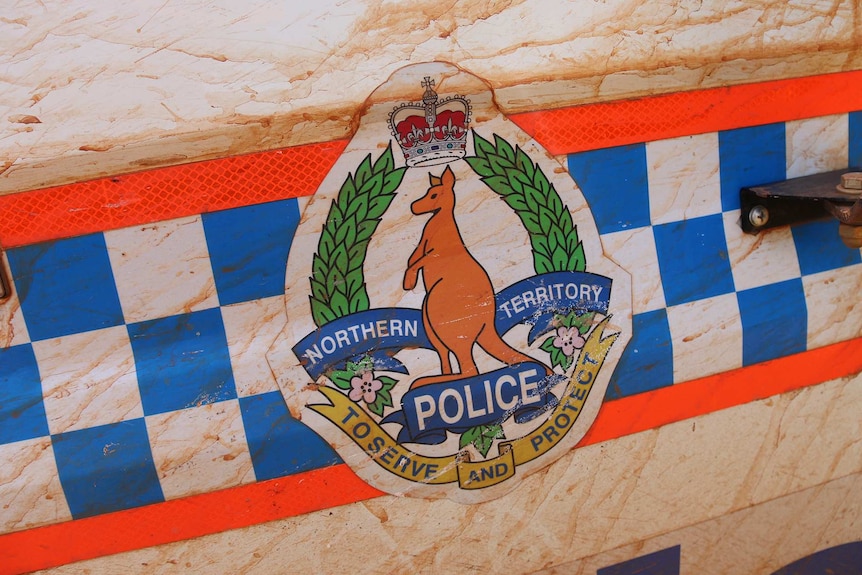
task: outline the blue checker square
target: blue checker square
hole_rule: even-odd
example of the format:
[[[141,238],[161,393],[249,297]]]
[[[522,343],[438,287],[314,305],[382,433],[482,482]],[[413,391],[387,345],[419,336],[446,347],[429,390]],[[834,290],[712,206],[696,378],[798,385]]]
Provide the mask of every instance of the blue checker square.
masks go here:
[[[30,344],[0,349],[0,444],[10,443],[50,435],[43,400],[40,375],[37,362]]]
[[[164,501],[163,495],[152,456],[145,423],[142,418],[128,421],[78,430],[52,436],[53,447],[62,486],[72,514],[75,519]]]
[[[655,552],[621,562],[614,565],[596,570],[598,575],[680,575],[681,546],[677,545]]]
[[[341,462],[340,458],[328,444],[309,428],[291,416],[280,392],[275,391],[239,399],[248,444],[257,480],[264,480],[333,465]]]
[[[838,221],[833,219],[825,219],[790,226],[802,275],[807,275],[839,268],[856,264],[862,261],[859,250],[849,248],[843,244],[838,232]]]
[[[645,144],[635,144],[572,154],[568,156],[568,167],[571,175],[583,193],[590,207],[600,234],[642,227],[650,225],[649,192]]]
[[[138,383],[145,415],[153,415],[236,398],[236,391],[223,322],[219,308],[200,311],[127,325],[137,370]]]
[[[851,112],[848,116],[849,128],[849,143],[848,150],[849,154],[848,163],[848,167],[862,168],[862,111]]]
[[[726,211],[740,209],[740,190],[744,187],[765,184],[780,181],[786,179],[786,158],[785,123],[772,124],[738,129],[719,132],[720,187],[721,191],[722,209]]]
[[[632,338],[625,350],[611,378],[606,394],[606,399],[616,399],[668,386],[673,384],[673,349],[666,309],[662,309],[634,315],[632,325]]]
[[[221,306],[283,294],[287,258],[299,219],[298,205],[295,199],[285,200],[209,213],[202,216],[215,281]]]
[[[35,341],[119,325],[124,321],[103,234],[99,233],[9,249],[7,253],[13,278],[20,298],[23,313],[30,337]]]
[[[805,351],[807,347],[807,307],[801,277],[790,280],[738,292],[737,296],[743,331],[743,365],[749,365]]]
[[[659,225],[653,228],[661,277],[667,305],[672,306],[733,292],[734,286],[721,214],[707,216]]]

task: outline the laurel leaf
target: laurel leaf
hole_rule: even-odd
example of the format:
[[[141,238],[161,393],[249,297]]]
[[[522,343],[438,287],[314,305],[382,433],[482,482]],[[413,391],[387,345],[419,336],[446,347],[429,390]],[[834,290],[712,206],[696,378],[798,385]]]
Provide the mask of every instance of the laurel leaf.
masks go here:
[[[349,302],[349,313],[355,313],[366,310],[370,308],[370,302],[364,282],[360,287],[357,293],[352,296]]]
[[[312,315],[315,324],[321,326],[335,319],[337,319],[334,313],[329,308],[328,304],[322,302],[322,301],[310,296],[309,298]]]
[[[516,147],[516,167],[520,170],[529,178],[531,182],[534,180],[535,166],[527,154],[520,147]]]
[[[494,171],[495,174],[505,175],[507,169],[514,168],[514,164],[504,157],[494,154],[489,154],[487,158],[491,167]]]
[[[543,254],[534,251],[533,255],[534,257],[534,268],[538,274],[549,273],[555,271],[552,262],[550,258]]]
[[[538,273],[568,269],[577,264],[579,270],[585,269],[586,264],[582,246],[577,240],[577,229],[573,222],[571,214],[539,166],[519,147],[514,148],[503,138],[494,133],[494,147],[473,130],[475,157],[465,158],[467,162],[489,188],[504,198],[507,204],[516,211],[525,228],[529,232],[534,255],[534,266]],[[565,252],[565,265],[559,252],[553,262],[553,254],[559,247]],[[547,236],[544,241],[536,241],[540,235]],[[555,234],[553,240],[549,237],[551,233]]]
[[[475,157],[467,157],[464,158],[473,170],[476,173],[482,177],[490,177],[494,175],[494,173],[490,166],[489,162],[485,158]]]
[[[496,151],[494,147],[491,143],[480,136],[473,129],[474,148],[476,155],[486,160],[489,154],[496,155]]]
[[[515,163],[515,153],[511,145],[507,141],[496,134],[494,134],[495,146],[497,154],[503,156],[510,162]]]
[[[362,161],[357,169],[355,176],[356,188],[361,189],[372,175],[373,173],[371,159],[371,154],[368,154]]]
[[[393,155],[390,142],[386,149],[374,164],[373,168],[373,172],[375,175],[380,174],[385,174],[392,171],[394,167]]]
[[[372,174],[369,178],[360,188],[357,192],[357,197],[365,197],[369,200],[376,197],[382,191],[383,185],[383,174]]]
[[[312,317],[319,328],[338,317],[369,309],[370,303],[365,285],[363,267],[370,239],[376,229],[383,214],[389,206],[406,172],[406,167],[395,168],[391,145],[372,163],[371,153],[367,155],[359,165],[354,175],[348,174],[331,206],[318,241],[318,252],[312,257],[311,292]]]
[[[569,260],[568,255],[562,245],[557,247],[557,248],[553,250],[552,257],[552,262],[554,271],[567,271]]]
[[[571,271],[586,271],[586,260],[582,242],[578,244],[574,251],[569,258],[568,269]]]

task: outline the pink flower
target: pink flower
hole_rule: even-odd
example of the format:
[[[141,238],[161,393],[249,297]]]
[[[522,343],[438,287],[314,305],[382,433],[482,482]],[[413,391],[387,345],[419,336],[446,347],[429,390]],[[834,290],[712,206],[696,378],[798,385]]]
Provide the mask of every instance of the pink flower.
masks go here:
[[[377,393],[383,386],[382,382],[374,378],[373,372],[369,370],[360,372],[359,376],[355,376],[351,378],[351,389],[348,395],[351,400],[358,401],[361,399],[367,404],[371,404],[375,401]]]
[[[568,328],[564,326],[558,328],[557,335],[553,341],[553,345],[561,350],[565,356],[572,356],[576,349],[581,349],[585,344],[585,340],[580,335],[576,327]]]

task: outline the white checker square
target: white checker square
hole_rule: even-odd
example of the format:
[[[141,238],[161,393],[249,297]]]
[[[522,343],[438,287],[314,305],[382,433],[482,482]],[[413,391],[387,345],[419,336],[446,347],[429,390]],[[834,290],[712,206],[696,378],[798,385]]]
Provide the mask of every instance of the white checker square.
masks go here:
[[[254,482],[255,478],[238,400],[231,400],[145,417],[154,461],[165,498],[173,499]]]
[[[275,296],[227,306],[221,308],[237,395],[243,397],[279,390],[276,380],[265,358],[267,352],[286,325],[286,310],[283,296]]]
[[[653,225],[680,221],[721,212],[721,200],[718,133],[708,133],[646,143],[650,212],[651,221]]]
[[[49,429],[52,434],[56,434],[143,417],[143,411],[135,369],[134,356],[125,325],[85,332],[32,343],[42,379],[42,390]]]
[[[808,335],[807,340],[808,350],[862,336],[862,281],[862,264],[855,265],[809,275],[802,278],[804,292],[808,311]]]
[[[846,168],[849,154],[849,123],[847,113],[786,122],[785,126],[786,134],[786,175],[788,179]]]
[[[736,293],[731,293],[666,308],[673,350],[674,383],[679,383],[742,367],[742,327]]]
[[[772,229],[755,235],[744,233],[740,225],[740,209],[722,213],[724,230],[735,288],[738,292],[800,277],[801,273],[795,245],[790,227],[786,226]]]
[[[10,532],[52,523],[71,520],[72,516],[62,488],[50,437],[41,437],[23,441],[0,445],[0,486],[0,533]]]
[[[13,284],[7,286],[11,293],[8,299],[0,304],[0,326],[4,326],[0,333],[0,348],[6,348],[17,345],[29,343],[30,339],[22,311],[18,295]],[[8,272],[10,268],[6,253],[0,250],[0,264],[5,272],[7,283],[12,284],[11,277]]]
[[[656,247],[652,227],[642,227],[602,235],[601,239],[604,253],[632,275],[632,284],[633,313],[637,314],[664,308],[666,304],[660,276]]]
[[[217,307],[218,299],[201,217],[195,216],[105,232],[104,234],[119,296],[126,322],[132,323]]]

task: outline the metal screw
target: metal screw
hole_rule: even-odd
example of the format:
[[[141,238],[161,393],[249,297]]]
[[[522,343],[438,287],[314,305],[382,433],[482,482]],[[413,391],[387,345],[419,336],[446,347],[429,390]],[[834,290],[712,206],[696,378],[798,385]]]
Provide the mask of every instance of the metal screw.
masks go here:
[[[841,175],[841,183],[837,189],[842,192],[857,195],[862,194],[862,172],[851,172]]]
[[[765,226],[769,220],[769,213],[766,207],[757,205],[753,207],[749,212],[748,218],[751,225],[757,228]]]

